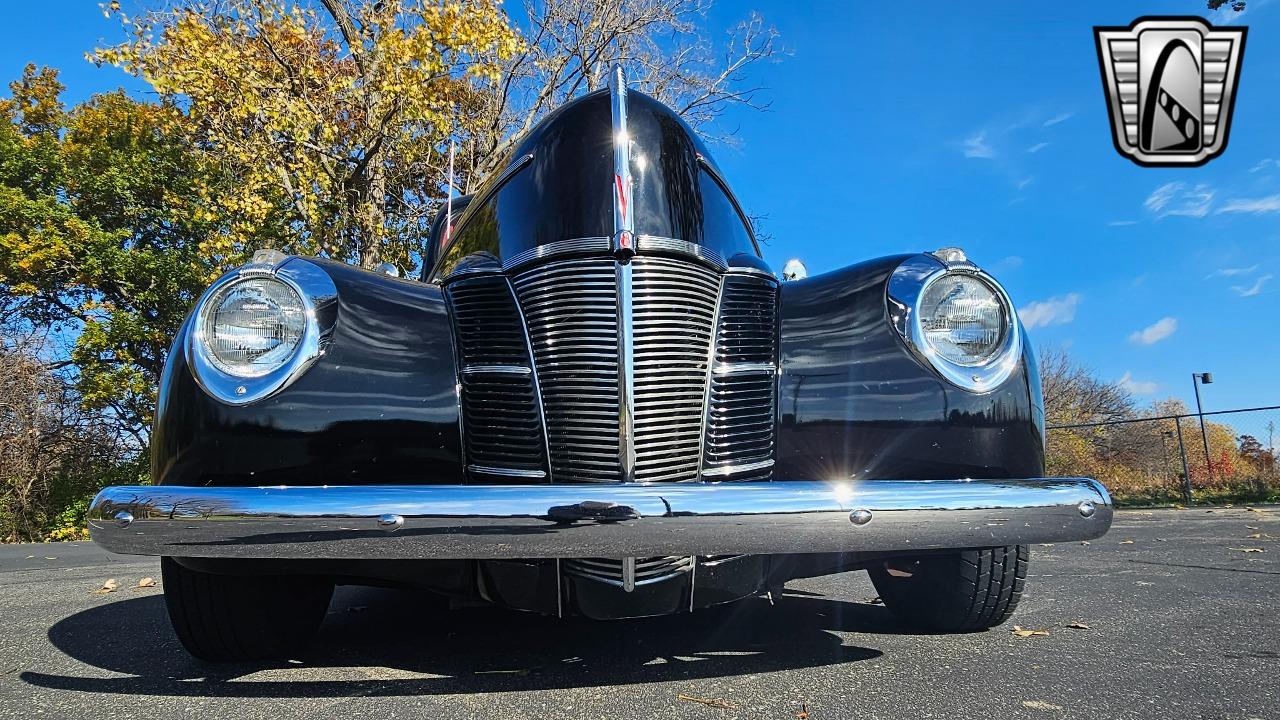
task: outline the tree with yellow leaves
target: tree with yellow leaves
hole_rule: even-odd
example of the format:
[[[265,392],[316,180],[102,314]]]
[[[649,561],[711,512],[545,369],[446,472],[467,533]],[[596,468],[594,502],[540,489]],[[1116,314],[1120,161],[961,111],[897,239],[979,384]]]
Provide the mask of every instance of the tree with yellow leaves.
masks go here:
[[[198,0],[133,18],[123,15],[115,1],[103,7],[132,31],[129,42],[95,51],[90,58],[142,77],[162,95],[185,109],[205,148],[236,183],[208,199],[238,219],[237,232],[212,238],[206,252],[211,258],[238,254],[283,197],[290,208],[300,250],[373,267],[387,261],[405,270],[415,265],[443,179],[442,158],[452,134],[471,119],[502,64],[522,44],[493,0],[323,0],[292,5],[280,0]]]

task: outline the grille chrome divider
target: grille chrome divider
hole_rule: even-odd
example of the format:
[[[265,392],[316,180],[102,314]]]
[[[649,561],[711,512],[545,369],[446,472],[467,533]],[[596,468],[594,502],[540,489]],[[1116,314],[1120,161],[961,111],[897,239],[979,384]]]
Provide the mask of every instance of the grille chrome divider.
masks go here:
[[[532,374],[532,369],[528,367],[511,365],[469,365],[463,367],[462,372],[465,375],[500,375],[504,374],[519,375],[528,375]]]
[[[708,344],[707,359],[708,370],[703,393],[703,407],[702,418],[699,436],[698,459],[698,473],[696,479],[700,479],[704,476],[706,468],[706,439],[710,424],[712,408],[711,398],[713,377],[717,371],[716,366],[717,343],[721,321],[721,315],[725,290],[725,280],[722,276],[719,281],[716,298],[716,306],[713,318],[711,338]]]
[[[488,466],[472,465],[467,465],[468,472],[507,477],[541,479],[547,476],[546,472],[541,470],[529,470]]]
[[[617,262],[616,267],[618,336],[618,455],[622,482],[633,482],[635,478],[636,452],[635,439],[634,378],[635,374],[632,266],[630,262]]]

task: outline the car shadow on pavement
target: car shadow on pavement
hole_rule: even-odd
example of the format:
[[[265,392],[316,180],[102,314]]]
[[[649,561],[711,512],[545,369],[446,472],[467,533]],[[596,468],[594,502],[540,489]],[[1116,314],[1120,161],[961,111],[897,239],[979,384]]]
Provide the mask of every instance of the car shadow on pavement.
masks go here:
[[[122,600],[81,611],[54,624],[47,637],[63,653],[95,669],[78,676],[29,671],[20,674],[22,681],[41,687],[99,693],[169,696],[255,697],[332,697],[475,693],[618,685],[733,676],[863,661],[881,656],[879,650],[847,644],[833,632],[904,633],[883,607],[790,591],[775,603],[755,598],[681,616],[608,622],[574,618],[559,619],[489,607],[444,611],[433,597],[425,593],[367,588],[340,588],[316,640],[298,659],[282,663],[207,664],[187,656],[172,632],[161,595]],[[104,678],[101,669],[126,675]]]

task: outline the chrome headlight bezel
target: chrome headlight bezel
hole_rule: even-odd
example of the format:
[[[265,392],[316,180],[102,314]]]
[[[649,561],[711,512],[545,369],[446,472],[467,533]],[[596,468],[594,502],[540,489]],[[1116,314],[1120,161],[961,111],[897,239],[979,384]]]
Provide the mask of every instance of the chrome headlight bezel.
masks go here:
[[[888,283],[886,297],[890,321],[902,340],[917,358],[948,382],[970,392],[982,393],[991,391],[1007,380],[1017,367],[1022,357],[1023,332],[1013,304],[1003,287],[989,275],[966,260],[948,262],[931,255],[916,255],[902,262],[894,271]],[[956,275],[966,275],[980,281],[989,288],[1003,305],[1006,326],[997,350],[982,362],[970,365],[958,363],[938,353],[926,337],[919,313],[921,302],[927,289],[942,278]]]
[[[242,406],[264,399],[284,388],[306,372],[323,353],[336,321],[337,289],[327,272],[305,259],[274,254],[256,255],[254,261],[221,277],[207,289],[198,302],[189,322],[185,351],[187,361],[196,382],[207,394],[228,405]],[[214,359],[205,335],[206,321],[218,301],[234,286],[247,281],[264,279],[280,282],[289,287],[300,299],[304,310],[305,323],[301,338],[289,358],[271,371],[255,376],[241,376],[225,370]]]

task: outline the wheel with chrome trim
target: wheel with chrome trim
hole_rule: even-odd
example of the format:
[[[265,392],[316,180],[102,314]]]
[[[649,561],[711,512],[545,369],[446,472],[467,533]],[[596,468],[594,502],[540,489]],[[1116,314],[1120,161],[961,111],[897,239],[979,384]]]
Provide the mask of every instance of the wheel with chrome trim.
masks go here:
[[[968,632],[988,629],[1000,625],[1012,615],[1021,597],[1027,572],[1030,548],[1025,545],[980,549],[894,560],[868,572],[885,606],[901,621],[910,626],[936,632]]]
[[[258,575],[252,576],[213,574],[189,569],[170,557],[161,557],[161,567],[166,606],[176,635],[190,654],[205,661],[224,662],[290,658],[311,639],[326,614],[334,585],[328,578],[305,576]]]

